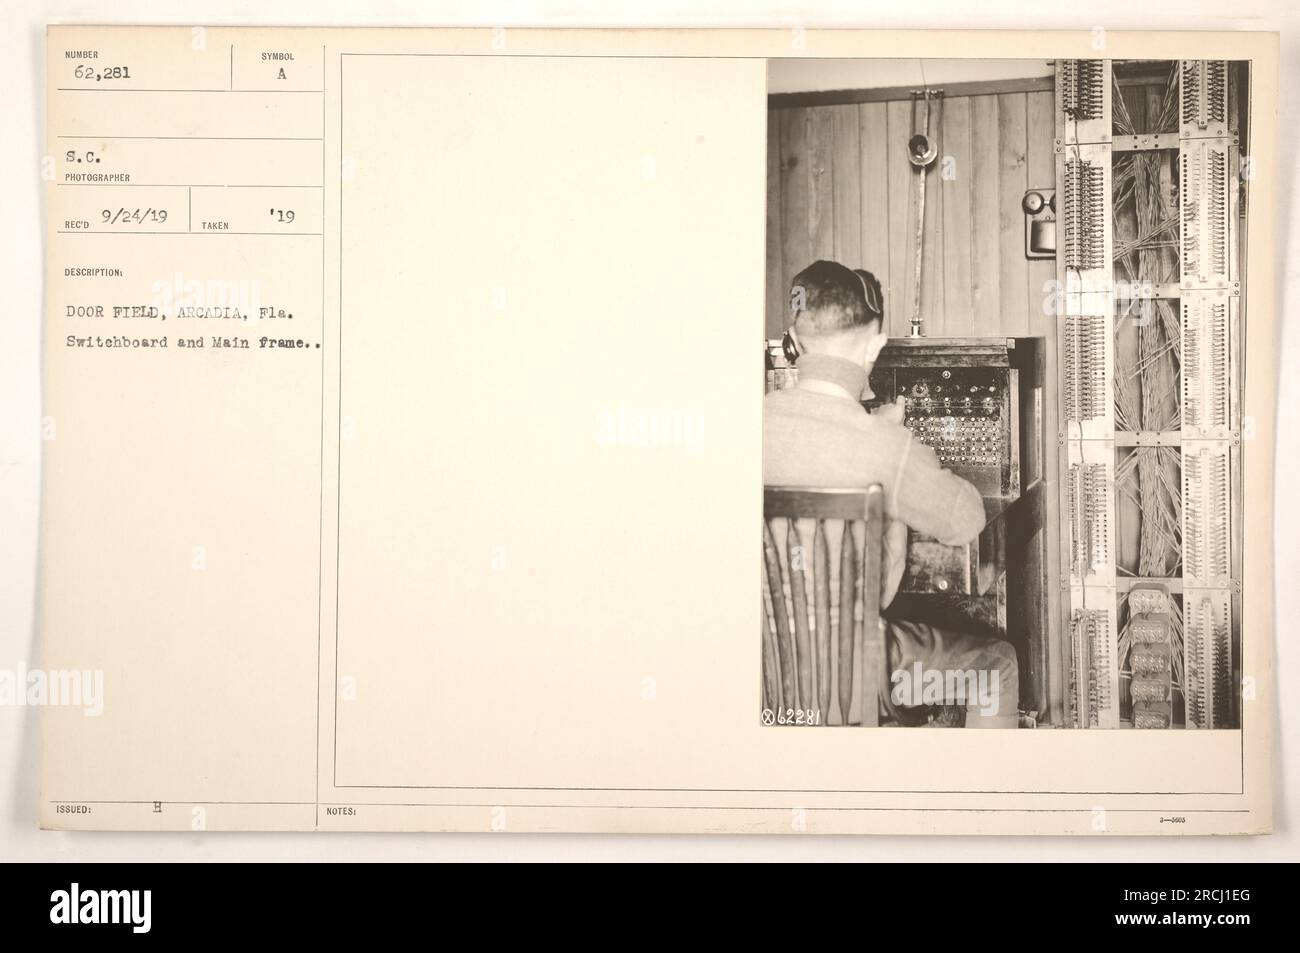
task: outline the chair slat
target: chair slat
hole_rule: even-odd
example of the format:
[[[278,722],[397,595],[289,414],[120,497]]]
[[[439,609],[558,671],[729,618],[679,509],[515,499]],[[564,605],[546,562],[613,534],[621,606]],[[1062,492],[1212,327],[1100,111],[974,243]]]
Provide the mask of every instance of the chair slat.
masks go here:
[[[783,589],[782,567],[770,526],[765,519],[763,526],[764,540],[763,544],[768,583],[777,637],[777,646],[780,669],[781,700],[780,705],[782,709],[796,706],[796,689],[794,652]]]
[[[767,577],[766,560],[762,564],[763,587],[762,598],[763,613],[762,624],[762,683],[765,708],[775,711],[781,708],[780,687],[780,671],[777,656],[774,615],[770,603],[770,590]]]
[[[855,585],[858,579],[856,554],[851,521],[845,519],[841,545],[839,616],[839,653],[838,664],[839,702],[843,725],[849,724],[852,696],[854,661],[854,621]]]
[[[865,539],[869,542],[864,547],[862,581],[862,621],[864,628],[861,657],[861,695],[863,704],[861,723],[865,726],[874,727],[879,725],[879,692],[885,690],[886,632],[880,621],[881,584],[883,545],[870,545],[871,540],[883,541],[883,494],[879,487],[872,487],[868,497],[865,527]]]
[[[830,580],[829,558],[824,521],[818,520],[815,527],[813,573],[815,630],[818,664],[818,704],[824,724],[829,720],[832,690]]]
[[[809,627],[805,564],[806,556],[795,520],[790,519],[787,535],[787,560],[794,625],[798,698],[795,707],[807,710],[814,709],[813,671],[814,667]]]

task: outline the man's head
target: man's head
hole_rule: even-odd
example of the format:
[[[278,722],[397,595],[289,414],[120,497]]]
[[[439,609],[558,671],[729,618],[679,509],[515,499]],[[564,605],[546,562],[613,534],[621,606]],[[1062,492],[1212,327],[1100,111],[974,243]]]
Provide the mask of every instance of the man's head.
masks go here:
[[[795,276],[791,289],[791,307],[794,319],[788,333],[799,352],[827,354],[847,359],[870,369],[887,340],[883,330],[883,297],[879,283],[868,271],[850,269],[835,262],[821,260],[812,264]]]

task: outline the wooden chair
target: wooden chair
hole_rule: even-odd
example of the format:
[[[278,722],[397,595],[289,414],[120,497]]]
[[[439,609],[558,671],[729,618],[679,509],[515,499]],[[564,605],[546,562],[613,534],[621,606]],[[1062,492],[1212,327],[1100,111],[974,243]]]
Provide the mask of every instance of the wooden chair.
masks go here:
[[[764,724],[879,725],[879,694],[885,685],[885,647],[880,611],[884,521],[882,486],[876,485],[863,489],[764,487],[762,685]]]

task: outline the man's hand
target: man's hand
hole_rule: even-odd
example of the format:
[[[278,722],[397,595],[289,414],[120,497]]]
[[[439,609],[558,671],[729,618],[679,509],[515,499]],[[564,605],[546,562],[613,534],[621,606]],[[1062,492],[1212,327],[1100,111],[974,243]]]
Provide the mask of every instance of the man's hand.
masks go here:
[[[899,396],[892,404],[884,405],[877,408],[873,411],[873,415],[881,418],[885,421],[901,425],[904,422],[906,401],[905,397]]]

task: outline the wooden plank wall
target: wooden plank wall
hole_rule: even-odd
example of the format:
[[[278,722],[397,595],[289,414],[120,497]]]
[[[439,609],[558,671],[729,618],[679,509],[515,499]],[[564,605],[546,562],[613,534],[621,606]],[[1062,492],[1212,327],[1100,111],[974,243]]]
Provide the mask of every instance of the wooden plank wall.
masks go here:
[[[1055,186],[1053,100],[1051,91],[1030,91],[945,98],[939,133],[940,159],[927,171],[926,236],[922,305],[926,336],[1049,335],[1050,316],[1043,306],[1056,272],[1054,260],[1027,261],[1024,255],[1024,219],[1020,204],[1026,188]],[[859,104],[774,108],[768,113],[767,252],[766,337],[779,338],[787,320],[788,290],[795,273],[816,259],[827,258],[874,272],[885,288],[887,332],[892,336],[905,336],[909,330],[915,233],[915,173],[904,150],[911,133],[911,101],[900,100]],[[944,178],[943,157],[950,157],[951,178]]]

